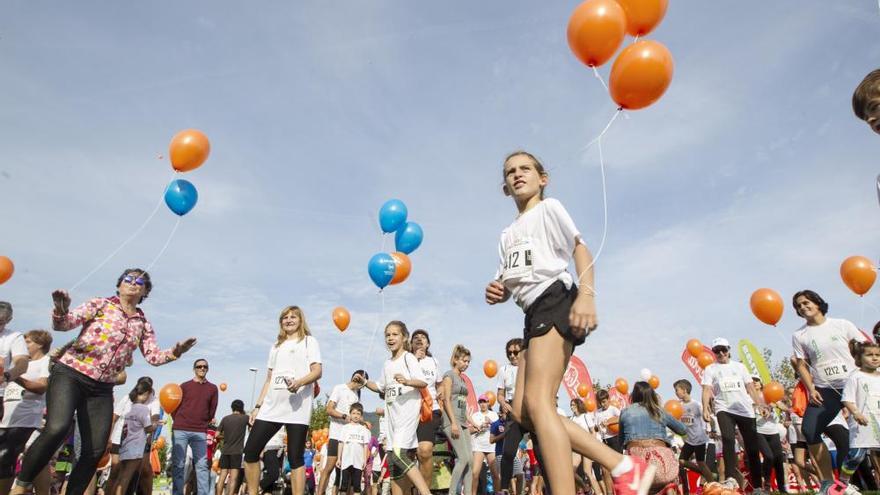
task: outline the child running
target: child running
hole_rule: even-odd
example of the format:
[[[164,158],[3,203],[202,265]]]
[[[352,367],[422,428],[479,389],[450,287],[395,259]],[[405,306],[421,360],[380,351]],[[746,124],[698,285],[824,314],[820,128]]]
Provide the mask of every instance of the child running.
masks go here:
[[[525,313],[524,335],[511,414],[517,423],[534,432],[546,448],[542,450],[544,468],[552,491],[561,494],[575,493],[574,473],[571,461],[572,449],[611,470],[617,495],[645,494],[651,485],[655,469],[642,459],[625,456],[602,444],[570,420],[555,413],[554,398],[574,347],[583,343],[587,334],[597,326],[593,281],[592,258],[574,223],[561,203],[554,199],[543,200],[549,176],[538,159],[526,151],[516,151],[505,158],[503,166],[503,192],[514,199],[518,212],[517,218],[502,232],[499,247],[500,263],[494,280],[486,286],[485,300],[490,305],[504,302],[512,296]],[[567,269],[573,258],[578,276],[577,284]],[[524,395],[531,399],[524,403]]]
[[[706,425],[703,420],[701,404],[691,399],[692,385],[687,379],[680,379],[673,384],[677,398],[682,402],[683,410],[681,421],[686,426],[686,434],[679,458],[679,462],[682,467],[699,473],[703,478],[705,484],[715,480],[706,462],[706,453],[709,442]],[[686,472],[682,471],[683,478],[682,483],[685,495],[689,493],[689,486],[687,480]],[[695,457],[695,463],[690,462],[691,457]]]
[[[845,385],[842,398],[843,404],[850,414],[849,418],[850,434],[849,451],[840,469],[839,482],[846,487],[846,493],[859,493],[854,487],[848,484],[853,474],[870,450],[880,449],[880,399],[880,374],[877,369],[880,365],[880,345],[872,342],[861,342],[852,339],[849,344],[852,355],[859,370],[849,376]]]
[[[339,489],[339,493],[352,494],[361,494],[361,482],[366,462],[369,456],[370,431],[362,424],[363,414],[363,407],[358,401],[350,405],[348,416],[352,420],[341,429],[338,447],[338,459],[336,465],[341,471]]]
[[[379,382],[368,381],[364,384],[368,389],[384,395],[388,420],[388,433],[391,450],[388,454],[388,461],[391,471],[393,495],[402,495],[405,489],[403,478],[407,478],[417,490],[420,495],[431,495],[428,487],[415,465],[414,453],[418,443],[417,436],[421,403],[421,394],[419,390],[427,386],[423,373],[415,356],[407,350],[409,333],[405,324],[400,321],[392,321],[386,326],[384,334],[386,345],[392,356],[385,361]]]

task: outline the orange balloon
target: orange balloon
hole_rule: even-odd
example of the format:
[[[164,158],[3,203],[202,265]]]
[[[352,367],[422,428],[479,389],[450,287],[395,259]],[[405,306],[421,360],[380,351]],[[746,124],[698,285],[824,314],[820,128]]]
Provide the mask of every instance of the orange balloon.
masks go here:
[[[784,397],[785,393],[784,388],[781,384],[775,381],[772,381],[763,386],[763,394],[765,401],[769,404],[776,402],[780,400]]]
[[[497,363],[493,360],[489,359],[484,364],[484,373],[488,378],[492,378],[496,376],[498,368]]]
[[[768,288],[762,288],[753,292],[750,299],[750,306],[753,313],[759,320],[769,325],[775,326],[780,320],[783,313],[784,305],[781,297],[778,292]]]
[[[859,256],[851,256],[844,260],[840,268],[840,274],[845,284],[854,292],[861,297],[870,290],[876,279],[877,275],[876,268],[867,257]]]
[[[227,384],[225,383],[221,383],[219,386],[220,391],[225,392],[227,389]]]
[[[618,418],[613,418],[613,422],[609,423],[607,426],[607,428],[610,432],[615,433],[619,433],[619,425]]]
[[[488,391],[483,394],[488,398],[489,409],[490,408],[494,407],[495,404],[497,399],[495,393],[491,392],[492,391]]]
[[[169,383],[162,387],[160,391],[160,404],[166,413],[170,414],[174,412],[181,402],[183,393],[181,387],[175,383]]]
[[[592,412],[596,410],[597,408],[597,404],[595,399],[591,397],[586,397],[588,398],[584,399],[584,403],[585,407],[588,412]]]
[[[577,58],[587,65],[593,67],[600,66],[609,60],[619,48],[625,36],[626,22],[623,8],[613,0],[587,0],[579,5],[571,15],[567,30],[567,37],[570,48]]]
[[[154,445],[156,449],[160,450],[165,447],[166,443],[165,437],[161,436],[155,441]]]
[[[697,357],[704,351],[702,343],[697,339],[690,339],[687,343],[686,347],[688,351],[693,357]]]
[[[577,394],[582,398],[584,398],[588,396],[590,389],[590,387],[586,384],[581,383],[577,387]]]
[[[410,258],[405,253],[399,252],[393,252],[389,255],[395,260],[395,271],[392,279],[390,283],[392,285],[401,283],[407,279],[411,271],[412,266]]]
[[[626,32],[632,36],[643,36],[651,32],[662,20],[665,16],[668,6],[668,0],[617,0],[623,9],[625,14],[626,22]]]
[[[682,404],[679,400],[671,399],[665,403],[664,408],[668,413],[676,419],[681,419],[683,412],[683,408]]]
[[[702,370],[715,362],[715,358],[713,354],[707,351],[703,351],[697,358],[698,364]]]
[[[0,284],[2,284],[9,280],[12,276],[14,272],[14,265],[10,258],[4,256],[0,256]]]
[[[649,378],[648,383],[651,387],[653,389],[657,389],[659,386],[660,382],[659,378],[655,375],[654,375]]]
[[[665,92],[671,83],[673,72],[673,59],[671,53],[663,44],[653,40],[642,40],[627,46],[617,57],[612,67],[609,82],[609,88],[612,99],[623,109],[636,110],[649,106],[659,99]]]
[[[194,129],[187,129],[176,134],[171,141],[169,149],[169,155],[173,168],[180,172],[187,172],[196,169],[204,163],[210,152],[210,144],[208,138],[201,131]]]
[[[336,327],[343,333],[348,327],[350,323],[350,312],[344,307],[340,306],[333,309],[332,316],[333,321]]]
[[[615,382],[615,389],[622,394],[627,394],[628,392],[628,381],[623,378],[618,378]]]

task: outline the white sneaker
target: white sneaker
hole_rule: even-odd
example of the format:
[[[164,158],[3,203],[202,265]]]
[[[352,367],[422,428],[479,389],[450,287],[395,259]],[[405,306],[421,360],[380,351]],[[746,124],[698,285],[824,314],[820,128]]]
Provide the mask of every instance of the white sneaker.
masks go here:
[[[856,486],[852,485],[853,484],[848,484],[844,492],[843,491],[844,495],[861,495],[861,493]]]
[[[721,482],[722,487],[727,489],[734,490],[739,490],[740,488],[739,484],[736,480],[735,478],[731,477],[724,480],[726,481]]]

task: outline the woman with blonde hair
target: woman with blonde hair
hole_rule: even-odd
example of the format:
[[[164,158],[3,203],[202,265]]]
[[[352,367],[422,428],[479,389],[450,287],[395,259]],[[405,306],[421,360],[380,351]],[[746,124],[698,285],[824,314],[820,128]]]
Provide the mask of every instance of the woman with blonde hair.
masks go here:
[[[303,495],[305,486],[304,449],[312,410],[315,382],[322,376],[322,368],[320,350],[317,340],[311,335],[302,310],[296,306],[288,306],[280,313],[278,337],[269,354],[266,379],[250,418],[252,426],[244,451],[245,473],[249,495],[257,495],[259,491],[260,470],[260,452],[283,425],[287,433],[287,452],[290,465],[292,494]]]
[[[469,432],[471,428],[467,413],[467,403],[468,389],[461,375],[468,367],[471,359],[470,351],[458,343],[453,349],[450,361],[452,368],[444,374],[441,386],[443,401],[443,410],[444,433],[452,445],[456,458],[455,465],[453,469],[448,494],[455,495],[459,493],[459,483],[464,484],[464,495],[470,495],[472,487],[469,481],[474,470],[473,465],[473,449]]]

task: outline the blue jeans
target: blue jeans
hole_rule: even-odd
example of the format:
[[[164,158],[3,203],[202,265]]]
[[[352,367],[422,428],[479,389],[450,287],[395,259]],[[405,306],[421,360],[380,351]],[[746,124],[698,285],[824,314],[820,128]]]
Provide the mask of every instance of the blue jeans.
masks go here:
[[[188,446],[192,451],[192,457],[194,468],[196,472],[197,495],[208,495],[213,491],[210,485],[209,468],[207,457],[207,448],[206,433],[174,430],[172,434],[172,461],[173,495],[184,495],[186,452]]]

